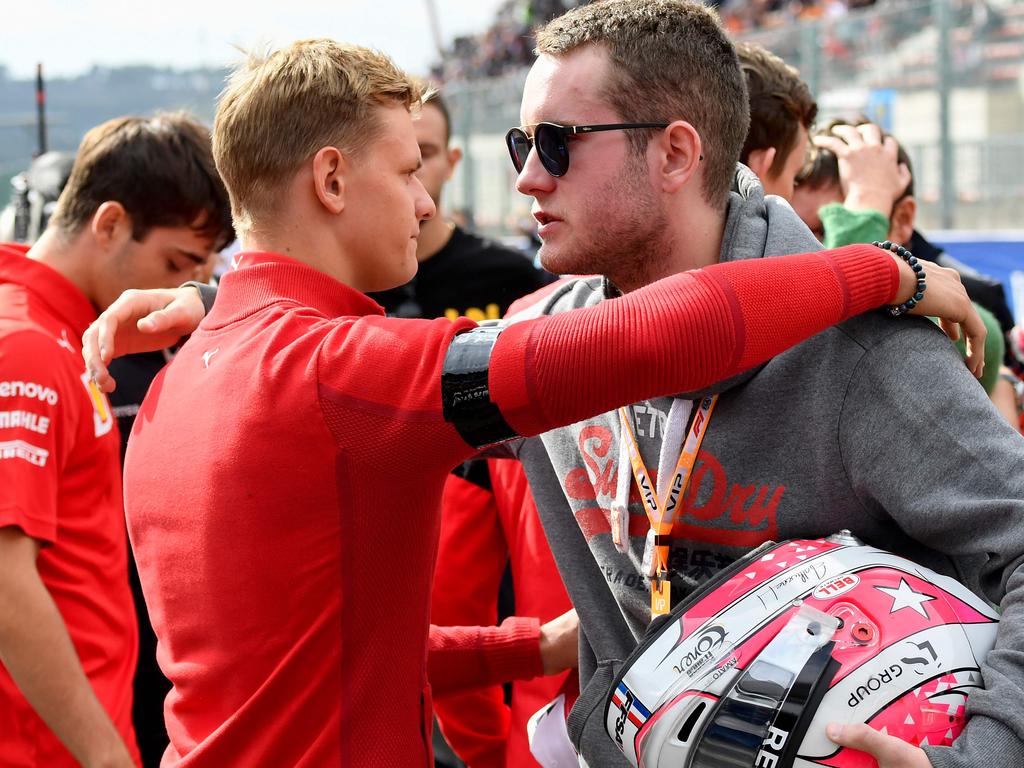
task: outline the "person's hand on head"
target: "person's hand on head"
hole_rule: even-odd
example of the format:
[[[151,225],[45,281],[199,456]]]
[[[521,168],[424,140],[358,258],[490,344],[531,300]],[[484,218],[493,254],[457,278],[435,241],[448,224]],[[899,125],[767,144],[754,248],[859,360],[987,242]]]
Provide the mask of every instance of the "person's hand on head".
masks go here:
[[[926,287],[923,297],[908,314],[937,318],[939,325],[951,340],[956,341],[963,332],[967,351],[966,364],[974,376],[980,377],[984,370],[984,353],[987,331],[984,322],[971,301],[956,270],[942,267],[930,262],[919,262],[923,265]],[[917,273],[902,259],[894,255],[899,267],[900,283],[897,295],[893,303],[898,305],[908,301],[917,291]]]
[[[902,197],[912,179],[910,169],[898,159],[899,144],[890,135],[883,139],[881,129],[875,124],[867,123],[859,126],[839,125],[832,128],[831,135],[824,134],[813,137],[813,142],[816,146],[832,152],[837,158],[841,184],[844,196],[844,206],[851,210],[875,210],[889,218],[896,201]]]
[[[133,353],[153,351],[168,348],[196,329],[205,315],[205,309],[198,290],[193,287],[182,287],[174,289],[127,290],[91,324],[84,334],[82,352],[87,371],[103,392],[112,392],[117,385],[107,367],[114,358]]]

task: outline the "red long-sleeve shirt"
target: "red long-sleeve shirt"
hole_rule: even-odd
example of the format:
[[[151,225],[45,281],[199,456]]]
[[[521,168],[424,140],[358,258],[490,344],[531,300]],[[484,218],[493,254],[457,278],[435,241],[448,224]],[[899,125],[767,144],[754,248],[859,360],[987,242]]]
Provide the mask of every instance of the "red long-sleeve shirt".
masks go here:
[[[432,621],[454,624],[492,624],[496,621],[498,589],[506,560],[510,563],[516,594],[516,614],[534,617],[532,627],[523,623],[525,619],[508,619],[499,627],[462,628],[456,640],[431,626],[429,662],[429,677],[434,693],[436,714],[449,745],[472,768],[524,768],[536,764],[531,755],[525,729],[528,718],[557,695],[568,673],[544,677],[539,648],[539,626],[572,608],[553,559],[521,466],[511,459],[488,460],[493,491],[454,475],[449,478],[443,494],[441,533],[432,600]],[[513,681],[511,706],[506,704],[500,683]],[[443,665],[436,649],[445,646]],[[463,681],[476,681],[470,687],[454,684]]]
[[[453,696],[485,686],[498,685],[512,680],[529,679],[544,673],[540,650],[540,622],[537,617],[515,616],[504,619],[499,626],[487,625],[431,625],[428,637],[428,680],[434,697]]]
[[[125,465],[125,499],[131,537],[159,645],[158,660],[174,686],[165,707],[170,740],[164,766],[423,766],[429,763],[430,693],[424,672],[431,572],[437,543],[439,497],[449,469],[475,451],[442,416],[441,373],[451,338],[473,322],[388,320],[367,297],[284,255],[248,253],[223,281],[215,307],[169,367],[155,380],[136,420]],[[847,316],[892,299],[898,278],[894,261],[877,248],[854,247],[831,253],[726,265],[680,274],[601,306],[512,325],[499,336],[489,360],[489,395],[512,428],[527,436],[662,392],[692,389],[734,374]]]

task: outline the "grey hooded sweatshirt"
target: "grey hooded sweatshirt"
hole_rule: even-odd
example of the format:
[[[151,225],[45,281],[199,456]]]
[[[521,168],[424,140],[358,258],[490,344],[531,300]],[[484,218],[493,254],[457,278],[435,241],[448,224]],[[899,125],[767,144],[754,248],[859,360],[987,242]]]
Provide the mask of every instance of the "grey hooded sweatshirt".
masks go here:
[[[925,747],[934,768],[1019,768],[1024,765],[1024,568],[1024,440],[1000,417],[945,336],[927,319],[890,317],[878,311],[836,325],[752,371],[710,389],[721,394],[674,526],[671,554],[674,602],[763,541],[822,537],[846,527],[863,540],[957,578],[1003,610],[997,645],[983,665],[985,688],[969,697],[970,722],[952,748]],[[649,584],[640,571],[646,518],[636,493],[628,510],[634,522],[628,554],[621,554],[611,541],[609,509],[616,492],[620,429],[616,411],[510,446],[524,463],[551,548],[581,622],[580,697],[569,717],[570,737],[591,768],[627,765],[603,727],[603,705],[608,686],[650,623]],[[741,167],[729,203],[720,260],[725,261],[812,251],[821,248],[784,200],[764,196],[757,178]],[[513,317],[511,321],[592,305],[604,299],[610,287],[600,277],[571,280]],[[633,427],[646,465],[656,469],[671,397],[633,405]],[[680,398],[694,399],[705,393],[683,393]],[[608,376],[629,376],[626,370],[608,372]]]

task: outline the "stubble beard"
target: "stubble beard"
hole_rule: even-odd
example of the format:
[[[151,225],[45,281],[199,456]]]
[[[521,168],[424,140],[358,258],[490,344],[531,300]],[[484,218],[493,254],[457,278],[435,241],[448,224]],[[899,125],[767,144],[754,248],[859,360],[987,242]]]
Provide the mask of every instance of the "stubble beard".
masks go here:
[[[621,174],[603,189],[591,196],[581,216],[571,218],[588,222],[588,230],[574,232],[574,240],[558,251],[543,245],[539,252],[542,265],[554,274],[598,274],[606,276],[624,293],[643,286],[662,275],[674,249],[673,239],[669,233],[667,215],[646,176],[646,166],[640,159],[625,163]],[[605,200],[620,201],[619,207],[613,209],[604,204]]]

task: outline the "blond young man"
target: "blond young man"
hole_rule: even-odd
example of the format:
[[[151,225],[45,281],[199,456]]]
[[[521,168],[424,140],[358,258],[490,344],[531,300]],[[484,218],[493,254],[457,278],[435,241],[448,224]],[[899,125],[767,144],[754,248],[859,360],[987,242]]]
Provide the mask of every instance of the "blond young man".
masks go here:
[[[407,318],[468,317],[477,321],[501,318],[513,301],[544,286],[552,277],[535,267],[525,255],[467,231],[453,222],[442,208],[442,193],[461,160],[462,150],[451,144],[451,125],[448,107],[440,92],[432,91],[424,102],[414,124],[423,164],[417,174],[436,207],[435,215],[422,223],[417,246],[418,269],[415,278],[405,285],[370,296],[391,316]]]
[[[212,310],[152,388],[137,419],[126,461],[125,494],[129,529],[165,669],[174,686],[166,706],[170,743],[164,765],[412,766],[429,764],[430,694],[424,671],[431,566],[436,545],[439,493],[450,468],[487,444],[544,431],[637,397],[694,386],[727,376],[854,311],[912,295],[913,271],[869,247],[789,259],[761,267],[717,267],[668,279],[601,307],[500,329],[478,328],[470,321],[387,319],[361,292],[401,285],[415,272],[418,225],[435,211],[416,174],[420,161],[410,110],[420,101],[416,87],[383,56],[362,48],[313,39],[251,61],[237,72],[218,106],[213,146],[244,244]],[[127,297],[88,333],[86,358],[103,387],[113,386],[102,365],[112,354],[141,345],[126,321],[167,298],[162,293]],[[969,305],[958,283],[938,272],[923,308],[966,321]],[[149,327],[158,343],[186,299]],[[655,342],[671,344],[675,354],[650,367]],[[618,380],[605,372],[641,364],[644,374]],[[816,285],[819,304],[801,300],[797,285]],[[715,339],[710,360],[700,357],[695,338]],[[750,297],[767,287],[770,300]]]

